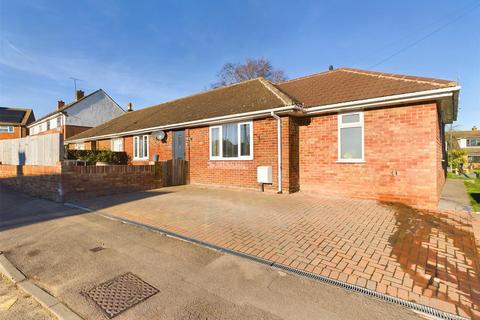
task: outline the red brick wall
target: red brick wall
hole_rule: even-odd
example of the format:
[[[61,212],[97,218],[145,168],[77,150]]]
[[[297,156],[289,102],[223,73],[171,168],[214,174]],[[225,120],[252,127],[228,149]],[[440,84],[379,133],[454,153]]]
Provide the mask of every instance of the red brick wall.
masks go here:
[[[438,130],[436,130],[436,148],[437,152],[436,156],[437,166],[437,194],[440,198],[446,178],[446,162],[447,160],[445,146],[445,134],[444,130],[445,126],[442,122],[440,112],[438,109],[437,116],[437,124]]]
[[[67,139],[75,135],[85,131],[91,128],[92,127],[78,126],[70,125],[66,125],[65,128],[65,139]]]
[[[129,136],[124,138],[124,151],[129,155],[132,164],[137,165],[149,164],[153,159],[155,154],[159,154],[159,161],[164,161],[172,159],[172,147],[173,131],[166,131],[166,137],[164,140],[160,141],[153,139],[151,135],[149,135],[149,160],[135,160],[133,152],[133,136]]]
[[[260,188],[257,182],[257,166],[272,166],[272,175],[273,185],[264,186],[266,190],[277,190],[277,121],[272,118],[257,120],[253,121],[253,160],[209,160],[209,127],[193,128],[188,130],[186,135],[190,146],[186,148],[187,159],[189,159],[190,173],[190,183],[195,184],[202,184],[259,189]],[[288,116],[281,119],[283,124],[282,130],[283,144],[282,156],[283,162],[283,191],[289,191],[289,183],[290,179],[289,174],[289,135],[290,125]]]
[[[325,115],[299,121],[300,157],[300,190],[311,191],[321,194],[333,194],[400,202],[422,206],[437,205],[441,180],[438,176],[439,172],[439,159],[437,107],[435,103],[416,105],[369,110],[364,112],[365,152],[365,163],[351,164],[337,162],[337,114]],[[392,171],[396,171],[398,175],[392,175]]]
[[[84,167],[78,166],[64,166],[62,169],[62,181],[63,201],[67,201],[112,194],[152,189],[157,187],[155,176],[155,166],[151,165],[135,165],[137,166],[119,165],[113,166],[88,166]]]
[[[10,133],[2,132],[0,134],[0,140],[13,139],[15,139],[26,136],[25,135],[25,129],[22,130],[22,135],[21,132],[21,128],[18,126],[13,126],[13,129],[14,131]]]
[[[61,201],[61,165],[53,166],[27,165],[21,166],[4,164],[0,166],[0,184],[3,184],[13,189],[35,196],[50,199],[56,201]]]
[[[99,150],[110,150],[111,148],[111,141],[110,139],[106,139],[104,140],[100,140],[96,141],[96,148]]]
[[[60,165],[52,166],[26,165],[25,166],[9,165],[0,165],[0,183],[18,191],[32,195],[57,201],[66,201],[111,194],[152,189],[162,185],[162,181],[157,181],[155,175],[155,166],[151,165],[141,166],[93,166],[81,167]]]

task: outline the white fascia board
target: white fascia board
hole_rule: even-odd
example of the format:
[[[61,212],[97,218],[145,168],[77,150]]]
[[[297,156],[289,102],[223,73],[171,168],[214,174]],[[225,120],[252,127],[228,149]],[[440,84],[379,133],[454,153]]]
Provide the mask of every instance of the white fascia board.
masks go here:
[[[345,110],[357,108],[362,108],[393,104],[416,101],[423,101],[431,99],[435,99],[452,96],[454,92],[458,91],[462,88],[459,86],[451,87],[404,94],[369,99],[359,100],[349,102],[313,107],[305,108],[306,114],[318,113],[328,111]]]
[[[180,128],[185,128],[199,126],[204,126],[234,121],[238,121],[249,120],[270,115],[272,111],[276,113],[285,113],[293,111],[299,111],[304,112],[303,108],[296,105],[290,105],[292,106],[278,107],[280,108],[267,109],[256,111],[223,116],[197,120],[169,125],[159,126],[111,134],[91,137],[82,139],[70,140],[65,142],[71,143],[95,140],[113,138],[146,133],[158,130],[170,130]]]
[[[307,108],[305,114],[308,115],[324,113],[333,112],[337,112],[350,110],[365,109],[386,106],[394,105],[398,105],[411,102],[418,102],[448,97],[452,97],[452,93],[443,93],[445,94],[440,94],[421,97],[407,98],[388,101],[364,104],[357,104],[350,106],[338,106],[334,108],[318,108],[311,110],[313,108]]]

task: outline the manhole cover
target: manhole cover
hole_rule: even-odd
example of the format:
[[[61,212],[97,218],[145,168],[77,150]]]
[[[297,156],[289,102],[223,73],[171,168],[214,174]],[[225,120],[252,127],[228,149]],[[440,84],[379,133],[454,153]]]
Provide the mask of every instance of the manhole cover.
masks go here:
[[[160,291],[130,272],[128,272],[95,287],[86,292],[86,293],[102,310],[108,318],[112,318],[126,310],[145,300],[159,292]]]

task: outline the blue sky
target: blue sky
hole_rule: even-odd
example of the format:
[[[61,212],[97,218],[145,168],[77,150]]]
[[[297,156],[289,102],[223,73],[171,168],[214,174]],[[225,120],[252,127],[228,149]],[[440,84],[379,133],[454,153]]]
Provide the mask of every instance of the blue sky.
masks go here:
[[[480,8],[475,1],[309,1],[114,1],[46,1],[0,0],[0,106],[33,107],[37,118],[54,109],[57,100],[71,101],[73,97],[73,82],[68,77],[80,78],[79,87],[88,93],[102,87],[123,107],[131,100],[136,109],[204,90],[216,80],[216,74],[225,62],[241,62],[249,57],[264,57],[270,59],[276,67],[283,69],[290,78],[326,70],[330,65],[458,80],[462,86],[458,124],[465,130],[476,124],[480,128]],[[378,63],[400,51],[397,55],[379,65]]]

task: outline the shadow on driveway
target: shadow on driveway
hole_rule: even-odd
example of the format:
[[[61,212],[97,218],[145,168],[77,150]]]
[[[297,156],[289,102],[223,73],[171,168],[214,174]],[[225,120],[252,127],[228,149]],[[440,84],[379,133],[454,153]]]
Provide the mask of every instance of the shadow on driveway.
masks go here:
[[[32,197],[4,186],[0,184],[0,231],[2,231],[23,226],[66,217],[71,216],[85,214],[84,210],[66,207],[63,203]],[[123,194],[121,198],[123,203],[132,201],[136,201],[150,197],[154,197],[169,193],[157,190],[143,191],[133,193]],[[106,200],[101,207],[105,208],[114,205]]]

